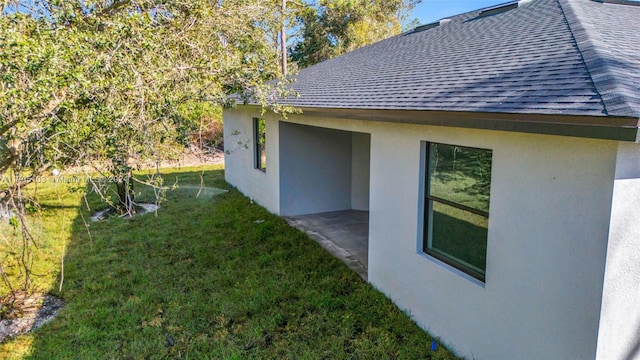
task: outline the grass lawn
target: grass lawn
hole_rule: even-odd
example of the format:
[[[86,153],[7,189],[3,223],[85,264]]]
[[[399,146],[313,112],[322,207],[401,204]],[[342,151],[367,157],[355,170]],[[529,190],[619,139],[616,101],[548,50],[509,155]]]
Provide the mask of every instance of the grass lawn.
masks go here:
[[[0,359],[237,359],[256,358],[335,359],[354,358],[377,359],[456,359],[441,344],[432,352],[432,339],[385,297],[305,235],[234,190],[220,195],[205,192],[196,197],[202,168],[179,172],[166,171],[165,183],[172,184],[177,177],[179,188],[167,193],[167,200],[156,214],[148,214],[128,220],[115,218],[90,225],[90,237],[79,211],[88,219],[90,213],[79,195],[60,185],[42,184],[38,198],[45,208],[38,226],[43,238],[38,262],[36,283],[44,290],[64,298],[66,304],[56,319],[34,332],[0,344]],[[222,169],[208,167],[204,173],[204,183],[210,187],[227,188]],[[61,292],[57,291],[60,272],[60,256],[64,250],[64,284]],[[101,206],[96,196],[87,199],[92,211]],[[139,198],[150,197],[143,190]]]

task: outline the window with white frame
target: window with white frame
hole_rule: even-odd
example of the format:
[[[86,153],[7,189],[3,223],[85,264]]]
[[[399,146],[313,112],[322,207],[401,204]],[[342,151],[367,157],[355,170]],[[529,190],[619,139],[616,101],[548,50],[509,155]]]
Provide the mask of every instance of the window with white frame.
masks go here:
[[[266,172],[267,159],[266,148],[266,124],[264,119],[255,118],[253,119],[254,131],[254,146],[255,152],[254,156],[255,160],[255,168]]]
[[[492,150],[428,142],[425,169],[424,228],[422,244],[423,252],[481,281],[485,281],[491,175],[492,157]]]

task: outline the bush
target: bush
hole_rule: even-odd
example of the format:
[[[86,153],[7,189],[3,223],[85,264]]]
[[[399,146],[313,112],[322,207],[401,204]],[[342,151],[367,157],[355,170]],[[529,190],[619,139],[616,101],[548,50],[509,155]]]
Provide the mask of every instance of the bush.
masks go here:
[[[198,148],[206,152],[210,152],[214,150],[223,151],[224,147],[223,124],[221,120],[208,116],[203,116],[200,122],[201,126],[200,130],[192,134],[191,139],[191,143]]]

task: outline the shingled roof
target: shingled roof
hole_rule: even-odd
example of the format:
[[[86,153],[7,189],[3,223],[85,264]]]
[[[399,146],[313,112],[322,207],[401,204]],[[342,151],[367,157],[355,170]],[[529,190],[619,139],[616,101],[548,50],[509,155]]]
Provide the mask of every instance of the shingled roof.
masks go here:
[[[297,76],[293,88],[300,96],[286,99],[285,103],[302,108],[459,111],[468,112],[627,117],[640,118],[640,6],[628,5],[622,0],[523,0],[494,11],[479,10],[470,12],[384,40],[302,70]]]

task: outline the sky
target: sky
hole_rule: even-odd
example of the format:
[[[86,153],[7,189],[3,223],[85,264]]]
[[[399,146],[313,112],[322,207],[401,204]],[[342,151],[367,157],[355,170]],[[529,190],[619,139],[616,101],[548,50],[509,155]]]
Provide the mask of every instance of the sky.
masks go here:
[[[418,18],[421,24],[426,24],[451,16],[507,2],[509,0],[423,0],[414,10],[411,18]]]

